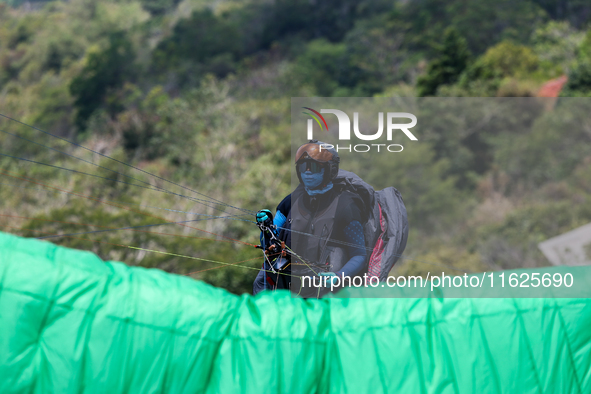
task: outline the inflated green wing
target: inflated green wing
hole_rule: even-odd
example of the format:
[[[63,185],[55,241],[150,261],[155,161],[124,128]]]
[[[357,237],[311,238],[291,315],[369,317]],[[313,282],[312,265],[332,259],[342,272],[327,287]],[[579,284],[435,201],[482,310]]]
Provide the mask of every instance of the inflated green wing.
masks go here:
[[[194,280],[153,269],[130,267],[118,262],[103,262],[94,254],[0,233],[0,393],[356,393],[591,393],[591,302],[587,299],[548,299],[342,298],[307,300],[292,298],[288,292],[267,293],[256,297],[235,295]]]

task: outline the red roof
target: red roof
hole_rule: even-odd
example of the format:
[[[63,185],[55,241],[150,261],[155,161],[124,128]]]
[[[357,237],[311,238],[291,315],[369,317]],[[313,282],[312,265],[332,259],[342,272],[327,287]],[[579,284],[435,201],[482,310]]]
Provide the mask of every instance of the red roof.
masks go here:
[[[561,76],[561,77],[551,80],[547,82],[542,86],[538,92],[537,97],[558,97],[559,94],[562,88],[567,81],[566,75]]]

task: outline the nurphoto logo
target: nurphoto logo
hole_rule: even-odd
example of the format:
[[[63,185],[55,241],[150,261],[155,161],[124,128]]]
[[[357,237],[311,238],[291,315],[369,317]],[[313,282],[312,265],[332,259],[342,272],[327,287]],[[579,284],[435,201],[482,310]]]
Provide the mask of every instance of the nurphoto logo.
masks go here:
[[[339,141],[351,141],[351,122],[349,116],[343,111],[335,109],[321,109],[320,112],[308,107],[302,107],[312,112],[302,112],[312,117],[307,122],[307,138],[313,141],[313,125],[315,120],[321,130],[328,130],[328,126],[326,120],[322,114],[332,114],[336,116],[338,121],[338,137]],[[394,131],[398,130],[403,132],[410,140],[415,141],[419,140],[415,136],[409,129],[417,125],[417,117],[411,113],[399,112],[389,112],[385,115],[387,120],[386,127],[386,140],[391,142]],[[383,147],[389,152],[402,152],[403,146],[399,144],[377,144],[335,145],[326,144],[325,149],[334,148],[338,151],[343,150],[364,153],[374,149],[378,151]],[[378,112],[378,130],[373,134],[365,134],[360,131],[359,124],[359,112],[353,112],[353,130],[354,134],[359,140],[368,141],[376,141],[382,137],[384,130],[384,112]],[[393,123],[396,118],[398,122],[400,118],[409,119],[410,123]]]

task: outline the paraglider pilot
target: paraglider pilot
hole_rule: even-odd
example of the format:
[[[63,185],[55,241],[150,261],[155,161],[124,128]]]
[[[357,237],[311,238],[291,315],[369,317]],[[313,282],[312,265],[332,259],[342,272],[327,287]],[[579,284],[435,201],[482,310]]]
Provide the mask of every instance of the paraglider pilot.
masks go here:
[[[363,272],[366,264],[366,253],[363,227],[362,202],[354,193],[334,186],[333,181],[338,174],[340,158],[337,152],[330,146],[314,139],[298,148],[295,157],[296,172],[300,183],[297,188],[280,203],[274,220],[269,210],[258,211],[256,219],[259,224],[272,219],[273,225],[262,226],[262,245],[267,247],[271,242],[283,242],[288,250],[287,258],[281,259],[277,266],[266,261],[255,281],[253,288],[254,295],[269,286],[269,271],[276,271],[289,258],[290,275],[276,275],[284,277],[281,286],[291,287],[292,291],[304,297],[318,297],[327,293],[331,282],[341,275],[352,277]],[[303,286],[302,276],[318,276],[322,277],[316,283],[328,283],[328,286]],[[266,236],[265,228],[273,228]]]

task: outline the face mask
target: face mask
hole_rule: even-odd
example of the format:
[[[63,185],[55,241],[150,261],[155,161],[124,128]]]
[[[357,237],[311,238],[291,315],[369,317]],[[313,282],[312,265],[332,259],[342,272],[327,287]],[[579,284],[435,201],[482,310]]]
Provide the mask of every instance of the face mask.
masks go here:
[[[324,173],[325,169],[323,169],[318,173],[313,173],[310,171],[302,172],[300,173],[302,182],[306,189],[312,190],[318,188],[322,182],[324,177]]]

